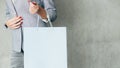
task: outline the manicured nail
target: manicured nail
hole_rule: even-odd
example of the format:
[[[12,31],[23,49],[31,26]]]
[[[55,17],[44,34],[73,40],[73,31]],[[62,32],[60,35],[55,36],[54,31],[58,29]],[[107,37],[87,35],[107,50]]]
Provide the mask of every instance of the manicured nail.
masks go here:
[[[32,2],[32,4],[36,5],[36,2]]]
[[[30,3],[31,7],[34,7],[34,5],[31,1]]]

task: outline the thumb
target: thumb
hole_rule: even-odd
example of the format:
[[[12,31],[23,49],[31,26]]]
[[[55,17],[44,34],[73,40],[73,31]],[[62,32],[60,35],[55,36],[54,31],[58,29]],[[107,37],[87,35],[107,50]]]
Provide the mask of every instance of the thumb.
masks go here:
[[[30,6],[33,7],[34,7],[34,5],[31,1],[30,3]]]
[[[37,3],[35,2],[31,2],[35,5],[37,5]]]

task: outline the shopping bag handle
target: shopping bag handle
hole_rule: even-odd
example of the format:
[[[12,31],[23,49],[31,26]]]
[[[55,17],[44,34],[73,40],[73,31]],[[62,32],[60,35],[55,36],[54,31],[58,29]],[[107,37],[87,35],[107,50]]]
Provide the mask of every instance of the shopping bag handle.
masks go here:
[[[18,14],[14,4],[13,0],[11,0],[14,11],[14,13],[17,17],[18,15]]]
[[[47,12],[48,24],[51,26],[49,27],[53,27],[53,25],[50,18],[49,14]]]

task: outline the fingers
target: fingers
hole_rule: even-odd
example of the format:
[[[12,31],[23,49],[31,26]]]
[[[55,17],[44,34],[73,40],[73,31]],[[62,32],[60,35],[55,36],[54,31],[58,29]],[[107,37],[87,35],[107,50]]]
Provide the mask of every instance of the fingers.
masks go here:
[[[36,7],[37,3],[35,2],[30,2],[30,6],[32,7]]]
[[[37,3],[33,1],[34,2],[30,2],[30,5],[34,5],[33,6],[37,5]]]
[[[20,21],[19,22],[14,24],[13,27],[15,27],[20,25],[24,22],[22,20]]]
[[[13,21],[17,19],[22,18],[21,16],[17,16],[19,17],[15,17],[10,20]]]
[[[35,2],[30,2],[30,7],[33,9],[37,9],[39,7],[37,3]]]
[[[23,23],[23,18],[20,16],[16,17],[15,17],[7,21],[6,24],[9,28],[14,29],[20,28],[22,23]]]
[[[14,29],[20,28],[22,23],[24,22],[22,20],[17,23],[12,25],[11,27]]]
[[[29,12],[32,14],[38,13],[37,12],[39,9],[39,5],[35,2],[30,2]]]
[[[11,29],[17,29],[21,27],[22,26],[18,26],[14,27],[11,27]]]
[[[14,22],[16,23],[24,19],[21,18],[17,18],[17,20],[16,18]]]
[[[17,23],[22,20],[23,20],[22,17],[14,17],[11,22],[10,25],[13,25]]]

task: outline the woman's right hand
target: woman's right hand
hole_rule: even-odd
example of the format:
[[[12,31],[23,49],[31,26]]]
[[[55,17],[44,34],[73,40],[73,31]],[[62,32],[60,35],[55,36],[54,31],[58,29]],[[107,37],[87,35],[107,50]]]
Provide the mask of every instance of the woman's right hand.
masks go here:
[[[20,16],[16,17],[15,17],[11,19],[6,22],[7,27],[11,29],[15,29],[20,28],[23,22],[23,18]]]

